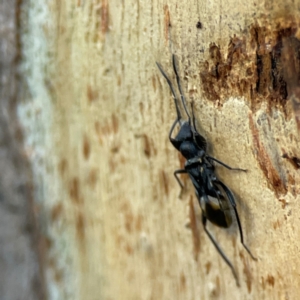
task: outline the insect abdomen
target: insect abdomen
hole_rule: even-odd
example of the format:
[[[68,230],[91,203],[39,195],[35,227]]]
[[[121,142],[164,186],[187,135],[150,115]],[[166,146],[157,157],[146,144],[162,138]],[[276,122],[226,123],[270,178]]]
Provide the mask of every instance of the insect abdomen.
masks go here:
[[[231,226],[232,222],[232,215],[229,207],[227,203],[226,199],[221,196],[219,199],[209,196],[206,197],[208,198],[201,197],[200,201],[200,205],[204,214],[209,221],[214,224],[220,227],[227,228]]]

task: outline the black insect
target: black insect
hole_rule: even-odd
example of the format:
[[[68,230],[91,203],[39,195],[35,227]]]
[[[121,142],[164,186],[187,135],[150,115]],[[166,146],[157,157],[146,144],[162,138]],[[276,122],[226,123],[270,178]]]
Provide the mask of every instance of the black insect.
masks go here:
[[[194,112],[192,102],[192,119],[188,111],[186,101],[182,91],[175,60],[175,55],[172,56],[173,67],[180,96],[183,107],[188,119],[187,121],[182,118],[179,106],[179,101],[176,95],[173,85],[159,63],[157,65],[160,71],[166,80],[169,86],[174,99],[177,115],[177,117],[172,126],[169,133],[169,138],[174,147],[186,158],[184,169],[176,170],[174,175],[182,189],[183,185],[177,174],[187,173],[189,176],[194,186],[196,195],[202,211],[202,221],[205,231],[209,238],[232,271],[238,285],[239,285],[238,278],[234,268],[230,261],[223,252],[206,227],[207,220],[220,227],[227,228],[231,226],[233,219],[233,211],[236,218],[240,235],[240,239],[243,246],[252,258],[256,260],[248,248],[244,243],[243,237],[243,233],[233,193],[230,190],[223,182],[219,180],[215,174],[215,170],[214,161],[230,170],[247,171],[239,168],[232,168],[224,163],[206,154],[207,148],[207,143],[204,137],[196,129]],[[174,131],[177,124],[179,124],[179,130],[175,138],[172,137]]]

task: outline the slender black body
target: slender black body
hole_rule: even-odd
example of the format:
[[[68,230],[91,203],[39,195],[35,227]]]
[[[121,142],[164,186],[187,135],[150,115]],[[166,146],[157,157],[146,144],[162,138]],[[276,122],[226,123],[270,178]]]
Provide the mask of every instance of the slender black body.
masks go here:
[[[206,154],[207,144],[205,138],[198,133],[195,124],[195,120],[192,102],[192,120],[187,109],[186,101],[183,95],[176,66],[175,55],[172,58],[173,66],[180,95],[182,105],[187,116],[188,120],[183,120],[179,106],[179,102],[172,84],[170,80],[158,62],[157,65],[160,71],[166,80],[171,90],[174,99],[177,115],[177,117],[172,126],[169,133],[169,138],[174,147],[186,158],[185,169],[175,170],[174,175],[182,189],[183,185],[179,179],[178,174],[187,173],[189,176],[194,186],[196,195],[202,211],[202,221],[205,231],[219,253],[231,269],[238,286],[239,284],[237,275],[231,263],[220,248],[206,227],[207,220],[220,227],[229,228],[232,223],[232,210],[236,218],[239,230],[241,242],[246,250],[255,261],[256,259],[244,243],[243,238],[243,233],[233,194],[227,186],[216,177],[215,172],[214,161],[231,170],[247,171],[242,169],[232,168],[220,161]],[[172,137],[175,127],[179,123],[179,130],[175,138]]]

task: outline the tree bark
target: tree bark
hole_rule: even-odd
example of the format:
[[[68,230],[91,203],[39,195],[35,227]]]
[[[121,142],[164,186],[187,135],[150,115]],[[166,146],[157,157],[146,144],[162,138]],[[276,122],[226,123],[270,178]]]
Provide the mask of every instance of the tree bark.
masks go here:
[[[297,127],[297,84],[292,83],[287,68],[298,78],[297,59],[294,68],[283,52],[298,56],[299,1],[224,1],[122,1],[39,1],[24,3],[22,42],[23,55],[22,74],[28,88],[17,111],[25,132],[25,145],[33,172],[34,195],[45,247],[43,251],[45,273],[49,299],[294,299],[299,295],[300,270],[297,208],[299,199],[299,135]],[[168,140],[168,133],[175,118],[175,108],[168,86],[155,65],[157,60],[175,84],[171,61],[173,52],[177,57],[183,89],[189,104],[194,101],[198,131],[207,139],[209,154],[231,166],[248,169],[247,173],[229,170],[217,165],[217,174],[234,193],[246,243],[258,260],[252,260],[240,243],[236,224],[225,230],[209,224],[208,228],[237,270],[241,286],[237,287],[231,272],[203,231],[200,210],[191,181],[182,175],[185,188],[182,193],[172,173],[184,165],[184,160]]]
[[[18,103],[20,89],[19,66],[21,55],[19,30],[20,22],[20,1],[5,0],[0,2],[0,122],[0,167],[1,173],[0,184],[0,300],[28,299],[33,300],[44,299],[43,282],[36,253],[36,247],[38,239],[35,233],[37,232],[33,216],[33,203],[31,195],[31,179],[30,165],[23,150],[22,133],[16,111]]]

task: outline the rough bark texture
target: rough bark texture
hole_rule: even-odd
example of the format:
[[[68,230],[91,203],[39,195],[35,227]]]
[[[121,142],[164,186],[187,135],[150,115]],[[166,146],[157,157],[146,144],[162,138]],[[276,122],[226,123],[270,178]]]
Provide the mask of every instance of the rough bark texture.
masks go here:
[[[34,195],[39,214],[38,218],[46,248],[43,253],[49,299],[295,299],[299,296],[300,279],[298,202],[299,198],[299,137],[295,115],[298,101],[297,84],[298,73],[299,1],[201,1],[111,1],[103,0],[53,1],[31,0],[25,7],[22,41],[24,62],[22,71],[29,89],[18,109],[26,137],[25,142],[33,172]],[[259,261],[253,261],[240,244],[236,226],[226,231],[209,225],[210,230],[232,262],[239,275],[241,287],[237,287],[230,270],[218,254],[203,231],[200,219],[201,212],[189,179],[183,178],[186,187],[179,198],[180,191],[172,172],[182,166],[183,161],[166,137],[175,118],[175,108],[167,85],[154,64],[158,60],[172,79],[171,53],[177,54],[183,88],[189,104],[193,99],[199,131],[208,139],[210,154],[230,165],[249,169],[248,173],[233,172],[218,166],[218,174],[235,194],[246,243]],[[295,56],[293,65],[288,59]]]
[[[30,167],[22,145],[22,134],[20,129],[16,111],[20,89],[18,71],[18,67],[20,60],[20,42],[18,33],[20,17],[20,2],[8,0],[0,2],[0,125],[0,167],[1,171],[0,184],[0,300],[13,300],[22,299],[31,300],[44,299],[38,260],[35,250],[38,248],[36,230],[36,224],[33,219],[33,209],[31,193],[32,188]]]

